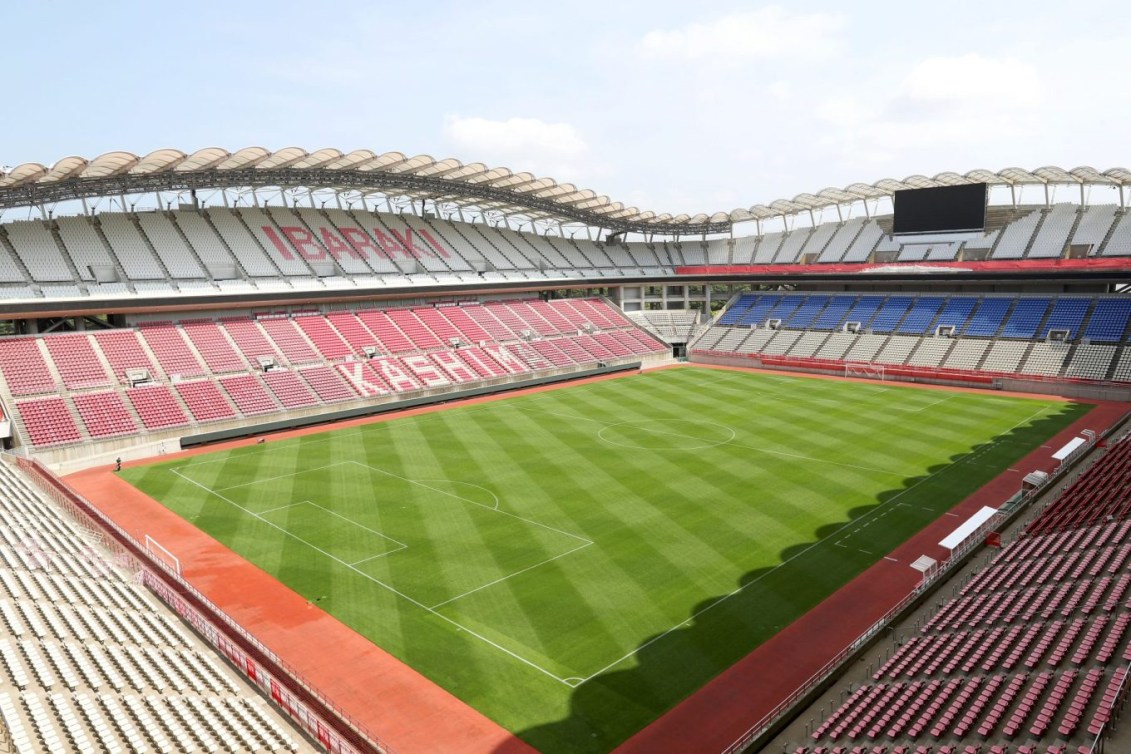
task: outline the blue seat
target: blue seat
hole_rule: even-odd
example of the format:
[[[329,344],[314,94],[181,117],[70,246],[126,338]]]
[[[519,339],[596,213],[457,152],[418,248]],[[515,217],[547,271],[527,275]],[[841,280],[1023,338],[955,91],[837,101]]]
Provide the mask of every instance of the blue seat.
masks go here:
[[[1037,330],[1049,307],[1051,299],[1046,298],[1019,298],[1013,311],[1002,330],[1001,337],[1008,338],[1031,339],[1036,335]]]
[[[901,334],[924,334],[933,321],[943,303],[943,299],[938,297],[922,297],[914,300],[912,307],[896,331]]]
[[[1120,342],[1127,329],[1128,321],[1131,317],[1131,299],[1100,299],[1096,303],[1084,332],[1084,337],[1097,342]]]
[[[837,329],[846,319],[847,314],[857,300],[857,295],[839,295],[833,297],[825,309],[809,327],[814,330],[827,331]]]
[[[786,295],[781,298],[776,306],[770,310],[766,317],[768,319],[779,319],[784,322],[794,313],[801,304],[805,297],[802,295]]]
[[[757,294],[743,294],[724,314],[719,320],[717,324],[724,325],[733,325],[738,323],[743,315],[749,308],[755,304],[759,297]]]
[[[907,296],[892,296],[877,313],[869,328],[876,333],[888,333],[892,331],[908,311],[913,299]]]
[[[968,297],[952,297],[947,302],[937,319],[937,326],[950,326],[955,328],[955,332],[962,332],[972,312],[977,305],[979,299]]]
[[[784,326],[791,329],[808,329],[829,301],[829,297],[824,295],[813,295],[805,298],[803,302],[791,316],[783,322]]]
[[[774,293],[761,295],[756,303],[745,312],[739,319],[738,324],[745,325],[763,325],[767,319],[770,312],[779,304],[782,297],[781,294]]]
[[[883,302],[884,297],[880,296],[875,296],[868,295],[861,296],[855,305],[847,314],[844,319],[845,322],[859,322],[861,326],[866,328],[870,323]]]
[[[986,337],[991,337],[997,334],[1007,313],[1016,299],[1012,298],[988,298],[981,301],[967,323],[961,334],[969,336]]]
[[[1081,324],[1092,302],[1088,299],[1080,298],[1061,298],[1056,300],[1045,324],[1041,329],[1040,338],[1046,338],[1050,330],[1068,330],[1067,340],[1075,340]]]

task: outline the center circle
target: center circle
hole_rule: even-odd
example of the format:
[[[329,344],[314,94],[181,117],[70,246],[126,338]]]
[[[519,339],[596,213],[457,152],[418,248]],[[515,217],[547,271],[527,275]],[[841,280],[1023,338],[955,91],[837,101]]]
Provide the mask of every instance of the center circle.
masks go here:
[[[731,442],[736,436],[735,431],[726,425],[704,420],[676,419],[654,419],[619,422],[602,428],[597,434],[599,439],[611,445],[627,448],[651,450],[692,450],[713,448]]]

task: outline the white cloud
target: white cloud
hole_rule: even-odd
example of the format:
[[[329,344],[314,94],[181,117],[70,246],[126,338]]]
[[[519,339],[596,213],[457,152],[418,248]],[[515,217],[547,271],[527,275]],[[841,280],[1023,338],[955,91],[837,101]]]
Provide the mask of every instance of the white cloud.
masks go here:
[[[950,102],[991,101],[1000,104],[1032,105],[1040,102],[1042,88],[1040,78],[1034,68],[1014,58],[996,59],[972,53],[958,57],[926,59],[914,67],[904,80],[904,90],[911,99],[928,102]]]
[[[535,118],[511,118],[504,120],[492,120],[480,117],[447,116],[444,128],[445,139],[456,151],[456,158],[466,161],[481,161],[493,166],[503,165],[517,171],[535,172],[561,179],[578,173],[589,152],[588,145],[574,126],[567,123],[551,123]]]
[[[732,62],[755,58],[828,56],[839,47],[839,32],[844,24],[843,16],[826,13],[793,13],[776,5],[756,10],[725,15],[707,23],[695,23],[678,29],[649,31],[636,45],[637,53],[645,58],[692,62],[697,61]]]
[[[788,100],[792,98],[793,94],[793,86],[790,81],[779,80],[770,84],[766,89],[767,96],[777,100]]]
[[[1042,80],[1035,68],[1012,57],[992,58],[975,53],[958,56],[928,58],[909,65],[904,76],[866,80],[817,104],[814,112],[829,126],[818,138],[818,144],[848,165],[868,166],[874,171],[898,164],[952,162],[959,156],[964,160],[974,160],[989,154],[1000,154],[1006,163],[1012,154],[1027,150],[1027,124],[1038,122],[1042,104]]]

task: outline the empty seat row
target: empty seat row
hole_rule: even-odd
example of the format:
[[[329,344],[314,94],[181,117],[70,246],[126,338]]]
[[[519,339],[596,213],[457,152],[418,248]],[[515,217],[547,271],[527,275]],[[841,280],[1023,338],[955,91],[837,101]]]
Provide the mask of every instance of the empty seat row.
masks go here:
[[[925,619],[920,629],[878,666],[870,681],[856,687],[811,729],[812,743],[797,748],[803,752],[903,749],[999,752],[1033,750],[1014,743],[1023,736],[1041,740],[1052,736],[1073,751],[1088,751],[1125,702],[1127,663],[1131,658],[1128,628],[1131,624],[1131,572],[1131,509],[1110,508],[1090,514],[1094,493],[1124,495],[1123,488],[1131,488],[1131,440],[1115,444],[1031,521],[1020,536],[988,559],[988,563]]]
[[[160,609],[126,572],[114,567],[103,553],[89,546],[77,526],[41,497],[36,487],[12,464],[0,462],[0,494],[6,501],[0,520],[0,584],[0,622],[6,630],[0,640],[0,717],[8,743],[16,751],[193,751],[203,748],[236,752],[294,750],[299,746],[294,734],[250,689],[236,680],[215,655],[203,648],[176,617]],[[36,559],[29,543],[42,539],[48,559]]]

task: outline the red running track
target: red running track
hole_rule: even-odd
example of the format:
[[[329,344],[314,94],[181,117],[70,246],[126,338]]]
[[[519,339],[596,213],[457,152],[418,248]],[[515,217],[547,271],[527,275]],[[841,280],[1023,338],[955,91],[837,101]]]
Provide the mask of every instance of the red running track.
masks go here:
[[[1091,411],[1014,465],[1019,470],[1006,472],[979,489],[904,544],[616,749],[617,754],[675,754],[723,751],[817,673],[832,659],[912,592],[922,576],[908,565],[923,554],[944,562],[949,553],[937,543],[984,506],[996,507],[1020,489],[1021,476],[1034,470],[1052,471],[1059,464],[1050,456],[1083,429],[1107,430],[1131,408],[1131,403],[1097,403]],[[972,391],[968,389],[932,386],[928,389]],[[1024,395],[1053,400],[1057,397]]]
[[[375,645],[115,475],[109,466],[68,475],[65,481],[140,541],[147,533],[180,555],[188,580],[349,715],[400,754],[420,752],[490,752],[522,754],[534,749]],[[884,559],[616,749],[625,753],[673,754],[694,751],[721,751],[770,711],[914,588],[919,576],[907,564],[923,553],[942,560],[946,553],[935,543],[985,504],[997,504],[1017,490],[1020,473],[1005,473],[951,510],[959,519],[943,517],[889,555],[897,562]],[[1083,428],[1103,431],[1127,411],[1129,404],[1102,403],[1017,465],[1026,471],[1054,468],[1050,455]],[[271,436],[280,438],[445,409],[450,406],[434,406],[401,413],[303,429]],[[221,448],[255,443],[253,438],[184,451],[176,456],[213,452]],[[506,399],[517,392],[474,399],[474,403]],[[916,386],[921,389],[959,390],[963,388]],[[562,389],[578,382],[533,389]],[[807,379],[844,379],[803,374]],[[624,374],[585,380],[617,379]],[[733,369],[700,365],[691,368]]]

